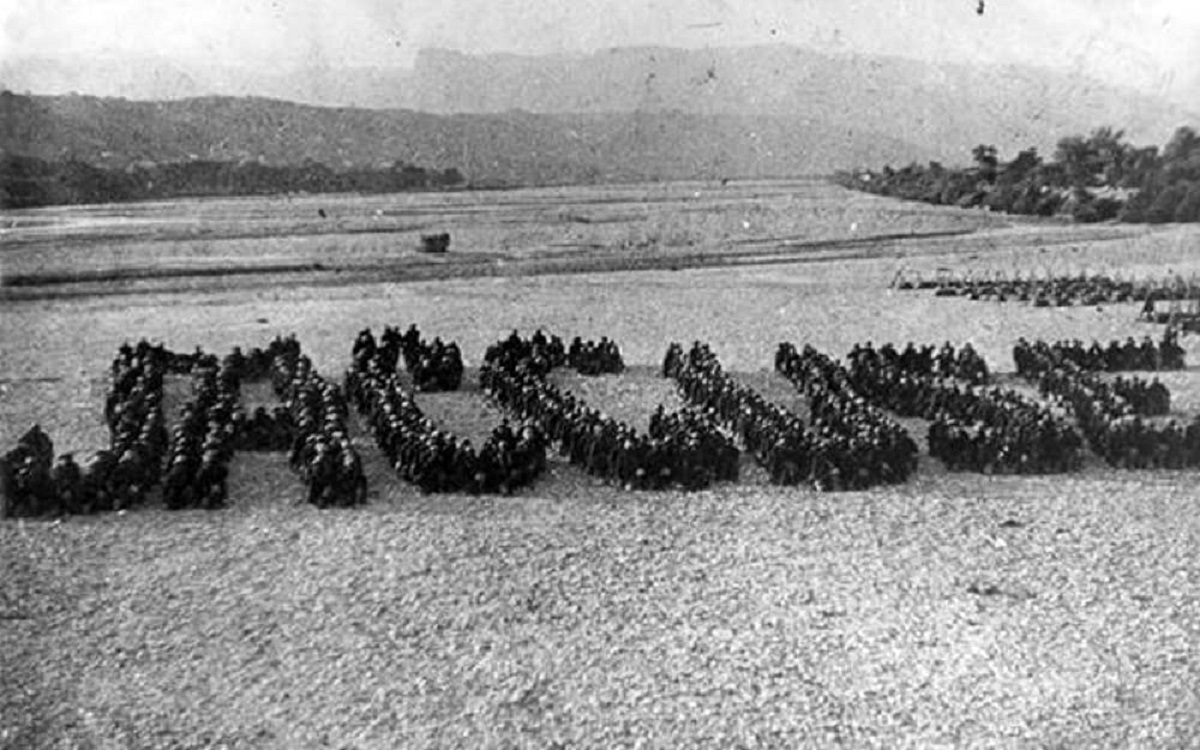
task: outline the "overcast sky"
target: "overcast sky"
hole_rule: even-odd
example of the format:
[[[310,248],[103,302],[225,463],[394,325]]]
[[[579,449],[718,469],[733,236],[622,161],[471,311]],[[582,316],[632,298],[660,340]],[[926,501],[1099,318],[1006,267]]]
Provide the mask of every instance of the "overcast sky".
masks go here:
[[[1076,71],[1114,83],[1162,94],[1200,110],[1200,70],[1200,0],[987,0],[981,16],[974,0],[0,0],[0,56],[8,59],[32,56],[62,59],[96,55],[123,57],[161,56],[190,66],[215,61],[228,65],[319,66],[369,65],[409,66],[420,47],[441,47],[469,52],[578,53],[618,46],[651,44],[691,47],[784,43],[846,52],[887,53],[927,59],[996,62],[1023,62]]]

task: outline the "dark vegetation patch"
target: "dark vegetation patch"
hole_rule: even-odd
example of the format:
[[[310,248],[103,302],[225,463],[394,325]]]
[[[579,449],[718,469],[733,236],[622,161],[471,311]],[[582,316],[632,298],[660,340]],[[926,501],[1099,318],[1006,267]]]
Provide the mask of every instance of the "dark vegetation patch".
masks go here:
[[[963,207],[983,207],[997,212],[1043,216],[1063,214],[1085,223],[1112,220],[1134,223],[1200,222],[1200,135],[1191,127],[1180,127],[1161,150],[1156,146],[1136,147],[1124,142],[1124,133],[1107,126],[1093,131],[1090,136],[1071,136],[1060,139],[1052,159],[1046,162],[1034,147],[1021,151],[1009,162],[1001,162],[994,146],[980,144],[971,152],[976,166],[957,170],[932,161],[927,166],[914,163],[896,170],[888,165],[879,171],[841,172],[836,181],[845,187],[910,200]]]

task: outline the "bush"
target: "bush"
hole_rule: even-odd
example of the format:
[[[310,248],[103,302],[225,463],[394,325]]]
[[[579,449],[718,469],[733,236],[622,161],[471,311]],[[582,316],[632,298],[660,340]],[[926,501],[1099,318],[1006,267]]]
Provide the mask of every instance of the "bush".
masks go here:
[[[1200,222],[1200,181],[1190,183],[1183,198],[1176,206],[1173,220],[1180,223],[1187,222]]]
[[[1100,215],[1096,208],[1094,201],[1079,201],[1074,207],[1071,214],[1075,221],[1082,223],[1092,223],[1101,221]]]
[[[1123,204],[1120,200],[1109,197],[1096,199],[1092,204],[1098,216],[1098,221],[1105,221],[1117,218]]]
[[[1116,218],[1120,212],[1123,204],[1117,199],[1106,197],[1096,199],[1085,191],[1077,191],[1073,198],[1075,202],[1070,212],[1075,220],[1084,223],[1092,223],[1110,220]]]
[[[1153,223],[1167,223],[1174,220],[1176,209],[1186,196],[1187,190],[1183,183],[1171,186],[1159,193],[1146,213],[1146,221]]]
[[[1054,161],[1044,162],[1033,148],[1021,152],[1010,163],[999,162],[994,147],[982,145],[974,149],[975,167],[952,169],[931,161],[927,167],[914,162],[898,170],[886,165],[880,172],[863,171],[839,174],[836,181],[846,187],[901,199],[964,207],[984,206],[993,211],[1038,216],[1069,215],[1079,222],[1097,222],[1115,219],[1125,222],[1200,222],[1200,136],[1191,128],[1180,128],[1160,156],[1156,147],[1137,149],[1122,143],[1123,132],[1106,127],[1095,130],[1090,137],[1077,136],[1061,140]],[[1135,192],[1126,200],[1111,197],[1095,198],[1089,190],[1102,186],[1132,188]]]

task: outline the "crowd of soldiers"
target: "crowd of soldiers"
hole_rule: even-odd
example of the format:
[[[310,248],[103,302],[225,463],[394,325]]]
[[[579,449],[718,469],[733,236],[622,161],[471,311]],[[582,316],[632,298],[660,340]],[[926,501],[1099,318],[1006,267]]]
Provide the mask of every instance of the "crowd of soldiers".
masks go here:
[[[997,403],[1004,404],[1007,396],[1009,410],[1001,422],[965,421],[939,416],[932,420],[927,435],[931,456],[938,457],[950,471],[972,471],[986,474],[1001,473],[1032,474],[1062,473],[1077,470],[1080,466],[1082,441],[1070,426],[1048,417],[1036,422],[1027,417],[1025,406],[1009,392],[1000,396]]]
[[[601,413],[570,393],[562,391],[545,379],[558,355],[540,332],[527,341],[514,334],[489,348],[480,371],[480,383],[487,395],[519,418],[538,425],[564,457],[587,472],[631,490],[680,488],[686,490],[701,490],[715,482],[736,479],[736,449],[704,412],[656,416],[650,433],[641,433],[631,426]]]
[[[69,455],[63,457],[74,470],[74,478],[68,477],[63,473],[66,469],[56,465],[52,468],[54,457],[53,443],[38,424],[33,424],[18,440],[17,445],[0,457],[0,518],[11,516],[17,517],[42,515],[55,512],[57,504],[61,507],[60,495],[64,492],[77,491],[81,480],[80,472]]]
[[[135,348],[121,347],[113,364],[114,384],[106,403],[106,420],[110,430],[110,449],[116,461],[106,487],[95,497],[95,510],[121,510],[143,504],[148,493],[161,481],[163,463],[169,448],[169,440],[163,408],[163,385],[171,355],[161,346],[152,346],[142,339]]]
[[[620,373],[626,368],[619,348],[615,341],[609,340],[606,336],[602,336],[599,342],[589,340],[585,342],[579,336],[573,339],[567,351],[567,366],[586,376]]]
[[[1079,340],[1053,342],[1048,345],[1054,357],[1072,362],[1083,370],[1112,372],[1127,371],[1157,371],[1180,370],[1185,368],[1185,351],[1179,344],[1175,330],[1169,327],[1164,333],[1162,340],[1158,344],[1149,336],[1145,336],[1140,343],[1130,336],[1124,342],[1113,340],[1106,345],[1094,340],[1089,347]]]
[[[401,340],[404,364],[412,379],[415,390],[419,392],[452,391],[458,390],[462,381],[464,370],[463,357],[456,342],[445,343],[437,336],[430,342],[426,342],[415,325],[411,325]]]
[[[297,430],[291,414],[285,406],[276,406],[270,413],[260,405],[251,417],[239,408],[241,383],[270,378],[276,357],[299,357],[300,347],[294,336],[277,337],[264,349],[254,346],[247,355],[238,346],[222,359],[198,349],[190,355],[168,354],[169,370],[177,373],[188,367],[192,381],[192,396],[180,409],[179,420],[172,430],[171,451],[163,479],[162,498],[167,509],[203,508],[218,509],[227,505],[229,465],[235,452],[241,450],[264,451],[289,450]]]
[[[645,434],[604,414],[546,379],[553,368],[568,366],[586,375],[621,371],[625,367],[615,341],[574,339],[569,347],[539,330],[526,340],[516,333],[488,348],[479,376],[484,392],[517,418],[496,428],[481,449],[436,427],[404,389],[396,368],[402,356],[417,390],[456,389],[462,381],[462,358],[456,343],[424,342],[414,325],[404,334],[389,326],[378,343],[368,328],[356,337],[344,392],[317,374],[293,336],[244,355],[238,348],[221,360],[200,350],[182,355],[145,341],[121,346],[111,368],[112,384],[103,408],[111,443],[80,466],[69,453],[55,460],[52,440],[35,424],[0,460],[0,516],[93,512],[137,507],[160,482],[166,508],[219,508],[227,503],[228,464],[235,450],[289,450],[289,462],[307,484],[307,501],[319,507],[365,503],[366,477],[347,430],[347,394],[397,473],[426,492],[509,493],[543,474],[549,445],[590,473],[630,489],[699,488],[737,479],[739,451],[727,434],[738,436],[778,485],[807,484],[822,490],[856,489],[903,481],[916,469],[917,445],[882,409],[929,420],[929,451],[951,469],[993,473],[1054,473],[1078,469],[1083,439],[1055,409],[1002,388],[990,387],[987,363],[969,346],[853,346],[846,368],[813,348],[780,344],[774,366],[807,397],[809,422],[732,380],[706,345],[670,345],[661,372],[674,380],[690,406],[672,414],[658,407]],[[1170,393],[1164,384],[1135,377],[1100,378],[1099,372],[1182,369],[1185,353],[1170,328],[1159,343],[1143,341],[1018,343],[1013,353],[1018,373],[1071,409],[1092,448],[1112,466],[1131,468],[1200,467],[1200,416],[1186,424],[1148,419],[1170,413]],[[247,414],[237,407],[242,381],[269,377],[284,405]],[[190,372],[194,389],[170,432],[163,411],[164,375]]]
[[[297,427],[291,411],[285,404],[280,403],[269,407],[259,404],[251,413],[238,408],[233,414],[234,439],[232,448],[236,451],[265,452],[288,451],[294,443]],[[300,356],[301,347],[293,334],[286,337],[276,337],[265,350],[255,347],[245,356],[237,346],[222,362],[222,367],[228,370],[241,383],[272,380],[276,357],[285,357],[292,361]]]
[[[421,339],[415,346],[406,346],[404,353],[405,365],[412,379],[414,387],[418,392],[455,391],[461,386],[465,366],[457,343],[444,344],[440,338],[435,337],[430,345]]]
[[[377,342],[370,329],[365,329],[358,334],[352,348],[352,355],[356,361],[361,356],[373,361],[377,360],[387,373],[395,372],[401,356],[417,392],[455,391],[460,388],[464,372],[464,365],[460,349],[455,342],[445,343],[436,336],[432,342],[427,342],[423,339],[417,326],[413,323],[402,335],[398,328],[387,326]]]
[[[911,358],[905,359],[887,344],[877,349],[868,343],[864,346],[855,345],[849,356],[849,378],[855,390],[873,403],[904,417],[918,417],[931,421],[928,436],[931,455],[941,460],[949,469],[993,473],[1043,474],[1070,471],[1080,466],[1082,440],[1074,429],[1044,406],[1011,390],[963,383],[935,374],[927,367],[910,368]]]
[[[856,389],[848,371],[833,359],[807,345],[800,352],[792,344],[782,343],[776,351],[775,370],[792,382],[808,400],[811,428],[817,439],[829,442],[839,471],[837,477],[840,487],[846,489],[864,489],[880,484],[903,483],[917,468],[918,446],[905,429],[865,399]]]
[[[198,360],[192,371],[192,398],[180,409],[180,418],[172,430],[171,454],[163,482],[163,502],[168,509],[200,508],[217,509],[224,507],[228,497],[228,465],[233,455],[238,434],[235,419],[238,409],[241,366],[236,355],[230,354],[218,365],[206,359]]]
[[[654,440],[675,440],[694,447],[702,459],[712,461],[712,482],[736,482],[739,476],[740,452],[732,440],[714,428],[714,412],[708,409],[685,408],[669,414],[660,403],[651,416],[647,434]],[[696,476],[698,471],[690,469],[682,472],[682,476]]]
[[[387,357],[370,341],[374,338],[366,330],[356,343],[352,365],[345,376],[345,390],[350,400],[366,421],[379,447],[399,476],[415,484],[425,493],[456,492],[508,494],[531,483],[544,472],[546,465],[546,441],[541,431],[532,424],[523,424],[515,431],[506,419],[495,429],[478,453],[468,439],[456,437],[439,428],[422,412],[412,395],[406,392]]]
[[[346,423],[348,410],[340,389],[317,373],[308,357],[300,353],[297,347],[276,355],[272,365],[272,383],[276,393],[285,403],[295,425],[295,434],[289,456],[289,463],[307,485],[307,502],[321,508],[332,506],[344,507],[366,503],[367,483],[361,459],[350,440]]]
[[[897,284],[899,289],[935,289],[938,296],[962,296],[973,300],[1018,301],[1028,302],[1038,307],[1083,305],[1088,306],[1100,304],[1149,300],[1169,296],[1177,285],[1177,280],[1147,281],[1124,280],[1102,274],[1081,274],[1038,278],[1033,276],[1006,278],[984,273],[979,276],[920,281],[905,278]]]
[[[109,448],[94,452],[82,466],[76,463],[72,454],[65,454],[56,460],[47,485],[44,468],[53,452],[52,441],[38,428],[32,430],[40,447],[35,476],[29,495],[16,494],[16,508],[31,515],[54,514],[74,514],[127,509],[141,504],[162,478],[162,463],[169,446],[163,410],[163,382],[169,366],[180,366],[164,348],[141,340],[136,346],[122,345],[112,364],[112,385],[105,401],[105,419],[110,435]]]
[[[1092,449],[1111,466],[1125,469],[1168,468],[1174,469],[1200,466],[1200,416],[1183,426],[1173,419],[1158,425],[1146,419],[1148,409],[1160,410],[1162,400],[1169,406],[1169,392],[1143,403],[1128,398],[1129,391],[1119,392],[1115,385],[1105,382],[1094,373],[1085,370],[1044,342],[1031,343],[1021,338],[1014,348],[1013,356],[1019,374],[1037,384],[1041,392],[1061,399],[1071,407]],[[1160,384],[1157,390],[1167,390]]]
[[[1161,416],[1169,414],[1171,409],[1171,397],[1169,389],[1156,378],[1149,381],[1136,377],[1127,377],[1117,376],[1110,384],[1114,392],[1128,402],[1133,409],[1134,413],[1145,416]]]
[[[272,376],[273,367],[276,357],[282,355],[299,355],[300,345],[293,334],[286,337],[276,336],[265,349],[253,347],[248,354],[242,352],[240,347],[235,346],[230,353],[223,361],[223,367],[231,371],[240,382],[251,382],[269,380]]]
[[[723,370],[717,357],[706,344],[695,342],[686,354],[679,343],[671,343],[664,357],[661,374],[673,380],[686,400],[740,439],[755,459],[767,472],[772,483],[785,486],[806,484],[821,490],[836,489],[837,468],[829,452],[806,431],[801,418],[781,405],[769,401],[752,388],[737,383]]]
[[[558,336],[548,336],[538,328],[528,340],[521,338],[515,330],[505,339],[489,346],[485,352],[484,362],[495,368],[508,372],[518,371],[529,374],[536,378],[545,378],[554,369],[567,365],[566,347]]]
[[[111,367],[112,384],[105,399],[104,416],[110,435],[110,447],[94,452],[80,465],[69,452],[54,459],[53,441],[35,424],[19,439],[17,446],[0,458],[0,515],[28,516],[82,514],[131,508],[140,505],[163,477],[162,465],[170,446],[163,410],[163,378],[169,370],[190,367],[192,356],[178,357],[159,345],[153,345],[142,339],[135,347],[125,343],[120,347]]]
[[[402,353],[411,346],[417,345],[420,340],[420,334],[417,326],[413,325],[402,335],[398,327],[386,326],[378,341],[368,327],[359,332],[352,346],[352,356],[355,361],[360,357],[379,361],[388,373],[396,371]]]
[[[236,411],[233,416],[235,435],[233,448],[237,451],[263,452],[286,451],[290,449],[294,441],[297,428],[291,413],[284,404],[276,404],[269,409],[263,405],[257,405],[252,413],[241,410]]]
[[[985,361],[968,342],[958,349],[946,341],[940,348],[930,345],[916,346],[912,341],[908,342],[903,351],[899,351],[890,343],[883,344],[877,351],[869,341],[864,345],[855,344],[848,357],[850,363],[868,361],[874,366],[890,367],[915,376],[952,379],[975,385],[984,385],[990,381],[990,374]]]

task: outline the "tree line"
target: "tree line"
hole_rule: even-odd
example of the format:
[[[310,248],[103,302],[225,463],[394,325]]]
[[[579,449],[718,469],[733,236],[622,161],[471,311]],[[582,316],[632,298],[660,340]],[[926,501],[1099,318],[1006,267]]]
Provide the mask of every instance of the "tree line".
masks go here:
[[[1155,146],[1137,148],[1124,141],[1124,132],[1110,127],[1097,128],[1089,136],[1069,136],[1059,140],[1051,161],[1044,160],[1034,147],[1023,150],[1008,162],[1000,161],[996,147],[982,144],[972,150],[973,166],[950,169],[935,161],[925,165],[913,163],[898,170],[886,165],[881,171],[863,170],[837,173],[835,180],[845,187],[883,195],[936,204],[986,208],[1006,213],[1048,216],[1066,214],[1083,223],[1114,219],[1134,223],[1200,222],[1200,136],[1192,127],[1179,127],[1162,150]]]
[[[190,197],[239,196],[296,193],[321,193],[344,192],[381,193],[462,186],[465,179],[455,167],[439,170],[399,163],[383,168],[355,167],[337,171],[313,160],[297,165],[268,165],[260,163],[196,160],[176,162],[135,164],[123,169],[110,169],[78,160],[50,161],[28,156],[4,154],[0,157],[0,208],[22,208],[53,205],[119,202]]]

